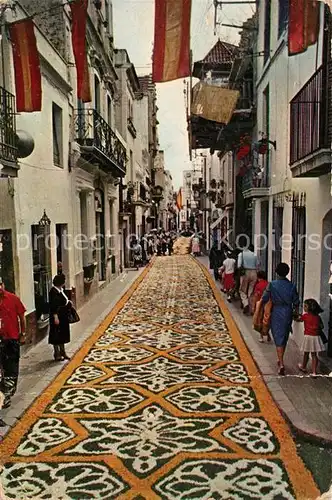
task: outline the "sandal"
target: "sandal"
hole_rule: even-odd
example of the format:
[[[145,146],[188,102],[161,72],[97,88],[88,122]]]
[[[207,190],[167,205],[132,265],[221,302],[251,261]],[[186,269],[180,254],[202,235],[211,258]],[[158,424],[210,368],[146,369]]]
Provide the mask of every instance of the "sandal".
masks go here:
[[[307,372],[306,368],[305,368],[300,364],[298,364],[298,368],[301,372],[306,374]]]
[[[285,375],[285,367],[281,365],[278,372],[278,375],[283,376]]]

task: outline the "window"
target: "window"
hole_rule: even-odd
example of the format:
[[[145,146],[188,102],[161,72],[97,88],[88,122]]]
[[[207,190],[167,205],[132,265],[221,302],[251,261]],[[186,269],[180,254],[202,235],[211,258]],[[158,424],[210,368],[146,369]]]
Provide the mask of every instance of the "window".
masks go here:
[[[105,0],[105,20],[107,24],[107,29],[109,33],[110,31],[110,9],[108,0]]]
[[[133,120],[133,106],[131,101],[129,99],[128,102],[128,118],[132,120]]]
[[[99,114],[100,112],[100,82],[97,76],[95,74],[95,109]]]
[[[134,172],[133,157],[133,153],[130,149],[130,177],[133,182],[134,179]]]
[[[303,193],[300,195],[295,195],[293,200],[292,215],[292,237],[293,239],[292,252],[291,275],[293,283],[296,285],[300,300],[300,304],[303,305],[304,293],[305,266],[306,250],[306,217],[305,194]]]
[[[273,279],[277,279],[276,272],[276,268],[278,264],[282,262],[282,247],[283,225],[283,219],[284,209],[282,199],[273,199],[273,237],[274,239],[272,247],[272,275]]]
[[[270,52],[271,46],[270,42],[271,34],[271,0],[265,0],[265,18],[264,39],[264,63],[266,63],[270,56]]]
[[[108,95],[107,100],[107,112],[108,124],[111,128],[112,122],[112,101],[110,97]]]
[[[286,29],[288,24],[288,18],[289,0],[279,0],[279,11],[278,32],[278,37],[280,38]]]
[[[52,103],[52,122],[53,144],[53,161],[55,165],[63,167],[63,137],[62,114],[62,109],[54,103]]]
[[[270,101],[269,84],[265,89],[263,93],[263,122],[264,132],[268,140],[269,139],[270,125]],[[264,156],[263,164],[264,174],[262,181],[264,186],[269,187],[270,183],[270,157],[269,152]]]

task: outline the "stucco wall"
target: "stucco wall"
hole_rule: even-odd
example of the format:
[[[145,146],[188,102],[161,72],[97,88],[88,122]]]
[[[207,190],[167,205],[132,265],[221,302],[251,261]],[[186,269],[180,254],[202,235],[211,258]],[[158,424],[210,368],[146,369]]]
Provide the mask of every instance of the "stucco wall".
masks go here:
[[[32,258],[32,249],[26,246],[26,242],[31,242],[31,225],[39,223],[45,209],[51,221],[51,233],[55,238],[55,223],[68,224],[68,233],[73,235],[71,181],[68,169],[68,143],[66,139],[69,135],[69,110],[67,96],[60,91],[44,76],[42,80],[43,90],[42,112],[30,114],[26,113],[17,116],[17,127],[23,130],[33,131],[35,143],[35,148],[32,154],[20,162],[21,166],[18,178],[14,180],[15,190],[15,208],[17,223],[18,256],[20,263],[20,295],[26,305],[28,312],[34,310],[34,296]],[[52,108],[53,101],[62,109],[63,139],[63,168],[53,165]],[[68,286],[73,285],[74,263],[71,252],[69,250],[69,263]],[[56,252],[55,247],[52,252],[52,274],[56,273]]]

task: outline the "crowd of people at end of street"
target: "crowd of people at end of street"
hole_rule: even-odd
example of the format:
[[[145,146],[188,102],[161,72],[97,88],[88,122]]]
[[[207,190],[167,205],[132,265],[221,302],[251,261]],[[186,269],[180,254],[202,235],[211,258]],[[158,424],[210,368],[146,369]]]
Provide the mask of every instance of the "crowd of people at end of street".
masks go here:
[[[159,256],[172,255],[174,242],[177,237],[177,235],[175,231],[168,232],[162,229],[158,230],[153,230],[140,238],[134,237],[133,238],[130,245],[131,251],[131,260],[132,266],[138,269],[150,262],[151,258],[155,255]]]
[[[298,368],[302,373],[306,373],[310,355],[312,360],[312,376],[316,377],[319,363],[318,354],[324,351],[327,340],[324,330],[324,326],[320,315],[323,311],[317,301],[311,297],[303,302],[303,314],[299,314],[300,304],[299,296],[296,287],[287,277],[290,271],[288,264],[280,262],[276,269],[277,278],[268,283],[266,273],[260,269],[260,263],[252,245],[231,251],[224,244],[220,246],[215,241],[209,254],[210,264],[210,269],[213,270],[215,279],[221,282],[221,289],[226,295],[229,302],[240,300],[244,315],[253,315],[253,329],[260,334],[259,342],[271,342],[271,332],[277,352],[278,374],[285,375],[284,357],[286,348],[292,329],[293,321],[302,322],[304,326],[304,337],[302,345],[303,357],[302,362],[298,364]]]

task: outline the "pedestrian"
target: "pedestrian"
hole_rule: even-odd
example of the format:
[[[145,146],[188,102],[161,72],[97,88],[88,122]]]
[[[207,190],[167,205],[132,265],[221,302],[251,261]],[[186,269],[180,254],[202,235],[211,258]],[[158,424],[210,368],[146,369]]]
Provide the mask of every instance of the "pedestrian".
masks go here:
[[[142,264],[145,265],[147,264],[147,240],[145,236],[142,236],[141,238],[141,242],[140,242],[142,250]]]
[[[193,255],[197,257],[198,256],[200,255],[200,240],[197,234],[198,233],[195,233],[192,239],[192,251]]]
[[[163,233],[161,242],[162,248],[162,253],[164,257],[166,255],[167,247],[167,241],[165,233],[164,235]]]
[[[11,399],[16,392],[19,374],[20,348],[20,344],[25,344],[25,331],[26,327],[24,314],[26,310],[22,302],[16,295],[5,290],[5,286],[1,277],[0,280],[0,366],[2,374],[1,385],[1,391],[4,395],[4,400],[2,408],[9,408],[11,404]]]
[[[239,254],[243,251],[238,248],[236,248],[233,252],[234,259],[236,260],[235,271],[234,273],[235,285],[233,292],[233,299],[237,299],[236,300],[240,299],[240,294],[241,274],[241,269],[238,268],[238,258]],[[242,302],[241,305],[242,307]]]
[[[151,259],[153,256],[155,251],[154,244],[154,240],[152,236],[149,236],[148,239],[147,252],[148,256],[148,260],[152,260]]]
[[[271,319],[270,325],[271,327],[271,332],[275,342],[278,360],[279,371],[279,375],[285,375],[284,356],[289,336],[292,330],[292,325],[293,317],[298,315],[299,299],[298,293],[295,285],[287,279],[290,269],[286,263],[281,263],[276,267],[277,280],[273,280],[268,286],[263,295],[262,300],[264,305],[271,299],[272,304]]]
[[[268,286],[268,282],[266,278],[266,273],[263,271],[258,271],[257,275],[257,279],[252,296],[250,298],[250,304],[251,314],[254,316],[253,321],[254,329],[260,332],[260,337],[259,342],[264,343],[265,339],[270,342],[271,338],[268,329],[265,329],[262,324],[257,328],[256,322],[258,317],[261,319],[260,323],[263,323],[264,313],[264,307],[261,303],[262,298],[265,291]],[[262,306],[262,311],[258,311],[256,310]]]
[[[303,359],[302,363],[298,365],[299,370],[304,373],[306,373],[306,368],[309,360],[309,356],[311,353],[312,365],[312,376],[316,377],[318,366],[318,353],[325,350],[324,344],[321,338],[321,334],[324,328],[320,315],[323,311],[318,303],[315,299],[307,299],[304,303],[304,314],[297,319],[304,323],[304,338],[302,346],[303,355]]]
[[[252,294],[250,298],[250,311],[253,316],[254,313],[256,308],[256,304],[260,301],[266,288],[267,288],[268,284],[266,273],[263,271],[258,271],[257,274],[257,281],[254,287],[253,293]]]
[[[232,302],[232,294],[235,284],[234,275],[236,262],[232,255],[232,252],[228,252],[227,257],[224,261],[221,269],[222,269],[224,275],[223,276],[223,288],[226,294],[227,294],[227,298],[228,302]]]
[[[244,315],[249,313],[249,298],[253,291],[255,284],[257,280],[258,258],[254,252],[254,248],[252,244],[251,244],[239,254],[238,259],[238,268],[241,276],[240,283],[240,295],[242,303]]]
[[[53,280],[53,285],[49,293],[49,300],[50,316],[49,320],[50,324],[49,335],[49,344],[53,345],[54,351],[54,360],[57,361],[69,360],[70,359],[65,350],[65,344],[70,343],[70,336],[69,311],[72,306],[72,304],[64,292],[65,279],[63,275],[56,275]]]
[[[167,243],[168,247],[168,255],[171,256],[173,252],[173,238],[171,234],[170,236],[169,234]]]
[[[134,267],[136,267],[138,271],[142,261],[142,247],[139,242],[135,239],[134,238],[133,245],[133,249],[132,247],[133,253],[133,255]]]
[[[213,270],[215,280],[218,281],[219,279],[219,268],[222,266],[223,262],[223,256],[221,251],[218,247],[218,242],[214,241],[209,254],[209,265],[211,270]]]

